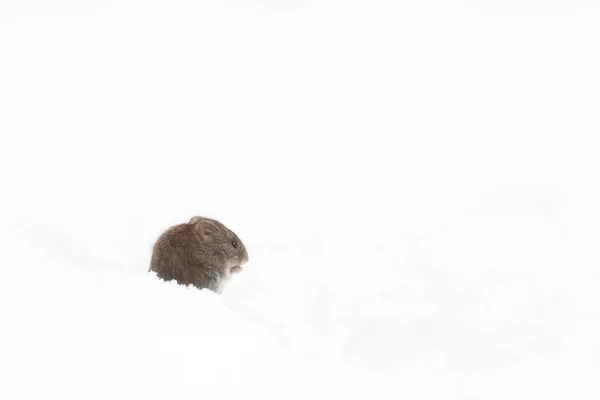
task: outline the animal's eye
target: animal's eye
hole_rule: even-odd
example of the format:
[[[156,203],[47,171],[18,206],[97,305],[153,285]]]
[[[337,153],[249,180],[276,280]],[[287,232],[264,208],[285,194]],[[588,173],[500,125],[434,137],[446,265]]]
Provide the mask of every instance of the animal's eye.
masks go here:
[[[234,248],[237,248],[238,243],[236,241],[232,241],[232,243],[231,243]]]

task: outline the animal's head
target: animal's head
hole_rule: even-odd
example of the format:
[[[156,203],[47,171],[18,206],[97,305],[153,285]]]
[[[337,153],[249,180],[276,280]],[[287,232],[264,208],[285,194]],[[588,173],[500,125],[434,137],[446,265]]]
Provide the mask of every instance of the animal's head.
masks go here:
[[[198,216],[190,218],[189,224],[197,234],[198,239],[209,254],[220,265],[225,265],[229,273],[236,273],[241,271],[241,266],[248,261],[248,253],[243,243],[236,234],[221,223],[215,220]]]

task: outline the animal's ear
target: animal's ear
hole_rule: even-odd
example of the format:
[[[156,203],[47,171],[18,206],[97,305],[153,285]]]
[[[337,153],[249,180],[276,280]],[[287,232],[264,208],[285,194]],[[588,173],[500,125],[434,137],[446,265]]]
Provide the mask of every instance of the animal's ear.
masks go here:
[[[193,226],[193,227],[199,235],[202,241],[210,241],[214,235],[218,232],[218,227],[213,221],[200,217],[194,217],[190,220],[189,224]]]
[[[203,218],[199,216],[195,216],[191,218],[189,222],[190,225],[195,225],[203,219]]]

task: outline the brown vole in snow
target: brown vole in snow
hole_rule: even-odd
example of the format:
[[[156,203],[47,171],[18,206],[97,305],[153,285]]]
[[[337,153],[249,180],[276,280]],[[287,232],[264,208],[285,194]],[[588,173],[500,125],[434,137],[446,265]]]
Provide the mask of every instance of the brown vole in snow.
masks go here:
[[[248,261],[248,254],[244,245],[237,235],[218,221],[198,216],[194,216],[187,223],[174,226],[165,231],[157,240],[153,248],[150,270],[155,272],[163,281],[176,280],[179,284],[188,285],[193,285],[201,289],[206,288],[219,293],[232,274],[241,271],[241,266]]]

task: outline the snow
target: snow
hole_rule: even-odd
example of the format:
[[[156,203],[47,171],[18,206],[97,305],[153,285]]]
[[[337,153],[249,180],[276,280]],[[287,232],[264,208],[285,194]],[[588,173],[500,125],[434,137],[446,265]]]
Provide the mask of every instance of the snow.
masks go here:
[[[600,6],[590,1],[421,2],[342,1],[106,2],[3,1],[0,5],[0,172],[1,184],[0,399],[238,398],[457,399],[600,399],[600,298],[597,287],[600,282],[600,119]],[[162,230],[200,214],[222,221],[243,238],[251,260],[220,295],[161,281],[147,271],[152,245]]]

